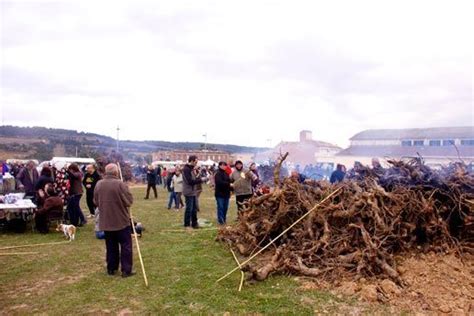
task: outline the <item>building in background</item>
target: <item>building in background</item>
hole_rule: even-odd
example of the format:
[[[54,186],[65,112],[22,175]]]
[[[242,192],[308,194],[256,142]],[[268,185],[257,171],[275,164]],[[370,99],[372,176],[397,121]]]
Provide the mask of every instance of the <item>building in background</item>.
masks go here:
[[[373,157],[379,158],[382,163],[387,158],[392,158],[397,159],[415,157],[421,156],[428,165],[445,165],[452,162],[461,160],[469,164],[474,162],[474,126],[467,127],[450,127],[428,128],[400,129],[388,129],[366,130],[354,135],[350,140],[350,147],[338,153],[335,158],[336,162],[343,163],[350,167],[356,161],[363,163],[368,165]]]
[[[276,147],[270,151],[263,152],[256,154],[255,159],[256,161],[261,162],[269,160],[276,160],[281,153],[289,152],[290,154],[286,161],[295,165],[305,166],[322,162],[326,162],[330,157],[334,157],[342,148],[330,143],[313,139],[312,132],[307,130],[300,131],[299,141],[294,142],[288,141],[281,141]]]
[[[245,164],[243,165],[248,165],[253,162],[254,162],[255,154],[256,153],[233,153],[230,159],[234,162],[238,160],[242,161]]]
[[[178,161],[187,162],[189,156],[193,155],[197,156],[200,161],[206,161],[211,160],[215,162],[224,161],[228,161],[232,158],[228,152],[221,151],[205,150],[164,150],[153,153],[153,161]]]

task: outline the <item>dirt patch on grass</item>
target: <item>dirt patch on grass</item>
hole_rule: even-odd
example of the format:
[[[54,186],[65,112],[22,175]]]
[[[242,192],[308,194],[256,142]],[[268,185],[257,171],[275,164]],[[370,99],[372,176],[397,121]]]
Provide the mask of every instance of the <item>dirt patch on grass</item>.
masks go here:
[[[10,299],[27,298],[44,295],[47,292],[49,292],[60,286],[64,285],[68,285],[76,283],[88,275],[83,274],[79,274],[74,276],[67,276],[59,277],[56,279],[48,279],[32,281],[30,280],[17,283],[11,290],[5,291],[2,295]],[[14,306],[9,309],[13,310],[20,309],[24,306],[20,305],[18,306]]]
[[[300,288],[304,290],[325,289],[340,298],[349,296],[355,298],[358,302],[344,311],[350,314],[358,314],[370,311],[379,306],[385,306],[391,313],[398,313],[405,311],[421,314],[441,313],[463,315],[474,315],[474,256],[466,255],[463,260],[452,254],[442,255],[431,253],[428,254],[413,255],[408,258],[398,259],[399,264],[397,268],[405,285],[400,286],[389,280],[373,280],[361,279],[356,281],[346,280],[331,284],[325,282],[311,281],[304,281]]]

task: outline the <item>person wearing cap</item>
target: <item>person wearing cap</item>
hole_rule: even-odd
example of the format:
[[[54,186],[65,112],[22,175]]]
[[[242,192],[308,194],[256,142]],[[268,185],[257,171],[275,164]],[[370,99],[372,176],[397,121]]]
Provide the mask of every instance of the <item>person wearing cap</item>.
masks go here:
[[[253,173],[250,171],[244,171],[243,165],[242,161],[238,160],[235,164],[235,169],[231,175],[231,181],[233,185],[234,192],[236,196],[236,200],[238,211],[242,211],[245,202],[250,199],[253,195],[252,183],[253,177]]]
[[[226,171],[227,163],[223,161],[219,163],[217,171],[214,178],[215,184],[215,195],[217,207],[217,219],[219,225],[226,225],[226,219],[232,187],[231,186],[231,180],[229,176]]]

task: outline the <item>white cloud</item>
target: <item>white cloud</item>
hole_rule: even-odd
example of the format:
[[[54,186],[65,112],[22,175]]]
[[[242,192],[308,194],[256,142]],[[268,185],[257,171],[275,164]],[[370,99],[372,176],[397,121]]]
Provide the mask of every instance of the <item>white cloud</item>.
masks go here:
[[[474,124],[472,96],[472,36],[471,1],[399,1],[391,3],[376,1],[289,2],[157,1],[7,2],[3,1],[1,29],[1,89],[0,103],[5,124],[40,125],[88,130],[114,136],[116,124],[121,124],[123,138],[200,141],[206,131],[211,142],[267,145],[267,140],[296,139],[299,129],[311,129],[318,138],[346,146],[349,136],[362,129]],[[69,113],[70,120],[55,113]]]

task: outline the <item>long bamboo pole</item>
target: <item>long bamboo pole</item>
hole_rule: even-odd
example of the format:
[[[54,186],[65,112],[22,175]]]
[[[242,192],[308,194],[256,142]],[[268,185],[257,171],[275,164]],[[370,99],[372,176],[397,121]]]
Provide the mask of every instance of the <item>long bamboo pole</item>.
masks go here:
[[[131,207],[129,210],[130,214],[131,224],[135,241],[136,242],[136,246],[139,257],[140,262],[143,276],[146,287],[148,287],[148,281],[144,265],[142,257],[138,240],[138,237],[136,232],[132,214]],[[118,170],[119,168],[120,179],[123,181],[122,171],[121,170],[120,164],[121,163],[117,162]]]
[[[245,276],[245,274],[241,269],[241,278],[238,291],[241,292],[242,290],[243,285]],[[237,264],[240,269],[242,268],[242,266],[239,261],[234,251],[233,251],[231,247],[230,250]]]
[[[286,229],[274,239],[248,259],[235,268],[215,282],[219,282],[223,280],[239,269],[247,264],[252,260],[259,255],[269,247],[276,241],[279,239],[296,225],[309,215],[310,213],[314,211],[322,204],[328,200],[338,192],[342,189],[338,188],[318,203],[311,209]]]
[[[23,255],[35,255],[39,253],[37,252],[16,252],[12,253],[0,253],[0,256],[7,256],[12,255],[16,256]]]
[[[47,243],[33,244],[21,245],[4,247],[0,248],[0,250],[6,250],[22,248],[34,247],[38,246],[55,245],[70,243],[70,241],[64,241],[62,242],[55,242]]]

